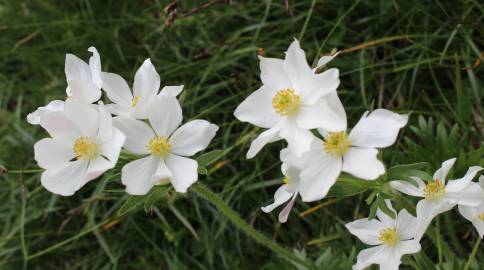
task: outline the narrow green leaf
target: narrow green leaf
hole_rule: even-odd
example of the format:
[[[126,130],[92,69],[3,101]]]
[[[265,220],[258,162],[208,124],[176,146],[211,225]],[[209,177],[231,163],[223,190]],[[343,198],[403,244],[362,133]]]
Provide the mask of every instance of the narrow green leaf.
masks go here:
[[[199,165],[199,167],[205,167],[215,162],[222,157],[223,153],[223,150],[217,149],[219,150],[214,150],[203,154],[198,157],[196,159]]]

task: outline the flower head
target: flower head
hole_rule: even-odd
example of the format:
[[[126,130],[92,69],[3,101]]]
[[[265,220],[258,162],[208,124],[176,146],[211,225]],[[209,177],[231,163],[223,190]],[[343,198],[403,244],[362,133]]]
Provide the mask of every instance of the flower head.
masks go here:
[[[470,188],[476,191],[480,189],[481,197],[480,203],[476,206],[474,206],[459,204],[458,207],[459,211],[463,217],[472,222],[478,233],[481,238],[484,238],[484,176],[480,176],[479,180],[479,184],[471,182],[470,185],[474,187]]]

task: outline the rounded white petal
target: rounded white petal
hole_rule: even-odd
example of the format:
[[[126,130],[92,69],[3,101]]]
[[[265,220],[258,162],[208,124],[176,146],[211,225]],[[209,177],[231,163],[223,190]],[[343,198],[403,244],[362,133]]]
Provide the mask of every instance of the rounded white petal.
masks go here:
[[[482,170],[483,168],[479,166],[471,166],[473,167],[469,167],[468,171],[466,172],[465,176],[459,179],[453,180],[448,181],[446,185],[446,192],[449,193],[457,193],[467,188],[467,187],[478,172]],[[441,174],[443,175],[445,172],[444,170]],[[438,178],[443,180],[446,178]]]
[[[308,155],[305,154],[301,156],[296,156],[289,148],[285,148],[280,151],[280,158],[283,163],[283,166],[292,166],[301,169],[305,164],[307,160]],[[317,143],[323,143],[321,140],[315,137],[312,142],[310,148],[311,149],[313,149],[313,145]],[[286,169],[284,169],[282,173],[286,174]]]
[[[105,105],[101,102],[99,102],[101,103],[97,106],[99,122],[98,121],[97,139],[96,141],[101,144],[107,141],[112,140],[111,139],[113,135],[113,123],[111,114],[108,111]]]
[[[126,116],[130,117],[131,116],[132,108],[127,106],[115,104],[116,103],[110,103],[112,104],[107,104],[105,105],[110,113],[114,115],[122,116]]]
[[[413,196],[420,197],[424,197],[423,190],[425,188],[425,184],[420,178],[416,177],[412,177],[413,180],[417,182],[418,186],[419,187],[417,187],[406,181],[398,180],[391,181],[390,184],[393,188],[403,193]]]
[[[65,108],[64,111],[66,115],[81,131],[83,135],[94,139],[98,137],[99,119],[99,115],[98,111],[89,104],[83,102],[79,100],[73,99],[68,99],[65,104]]]
[[[369,266],[373,264],[379,264],[384,263],[387,261],[394,260],[391,251],[391,249],[385,246],[382,245],[362,250],[358,255],[356,264],[351,268],[354,270],[362,270]],[[394,269],[380,268],[387,270],[392,270]]]
[[[393,218],[389,216],[379,208],[378,208],[376,212],[376,215],[381,222],[388,228],[392,228],[396,227],[396,219]],[[393,207],[390,200],[389,199],[385,199],[384,201],[386,205],[389,209],[395,213],[397,213],[396,212]]]
[[[343,165],[342,170],[351,174],[359,178],[367,180],[373,180],[377,178],[385,172],[385,168],[382,162],[377,159],[378,150],[374,148],[370,148],[350,147],[346,153],[343,158]]]
[[[309,130],[299,127],[294,119],[288,119],[285,123],[284,127],[280,131],[279,135],[283,138],[288,142],[288,148],[297,156],[301,156],[305,152],[309,150],[312,141],[314,137],[313,133]]]
[[[394,248],[394,257],[400,261],[401,256],[408,254],[413,254],[418,252],[421,250],[421,246],[419,242],[420,241],[412,240],[408,240],[404,241],[400,241]]]
[[[391,112],[391,111],[383,109],[377,109],[370,113],[365,112],[359,121],[349,134],[349,139],[352,145],[364,147],[383,148],[392,145],[396,140],[399,130],[404,126],[405,126],[408,120],[408,115],[403,115]]]
[[[78,138],[82,134],[79,128],[71,119],[66,116],[65,112],[54,112],[44,116],[41,120],[40,125],[49,133],[52,138],[59,139],[69,141],[73,141]]]
[[[415,235],[415,231],[417,224],[417,220],[414,216],[410,215],[406,209],[402,209],[398,214],[396,220],[396,229],[400,236],[400,240],[405,240],[413,238]]]
[[[179,85],[177,86],[164,86],[160,92],[160,94],[158,95],[165,96],[176,97],[182,92],[184,85]]]
[[[249,159],[253,158],[266,144],[279,140],[280,140],[279,132],[282,126],[283,125],[279,124],[263,132],[256,137],[252,142],[246,156],[248,160]]]
[[[300,48],[299,41],[295,39],[290,45],[286,53],[283,65],[287,75],[288,76],[292,86],[299,92],[303,91],[300,89],[302,85],[310,75],[314,75],[313,71],[309,66],[306,59],[305,52]]]
[[[336,90],[340,83],[339,74],[339,70],[335,68],[332,68],[327,70],[320,74],[316,74],[312,73],[306,75],[306,77],[300,84],[298,89],[301,94],[301,99],[302,103],[307,104],[312,104],[316,103],[319,99],[336,92]]]
[[[106,160],[104,157],[100,156],[98,158],[92,161],[90,161],[87,170],[86,177],[86,181],[89,181],[94,179],[98,177],[104,173],[106,171],[114,167],[116,163]]]
[[[445,195],[446,198],[454,199],[460,205],[477,206],[483,202],[484,200],[484,192],[478,184],[474,182],[470,182],[464,189],[456,192],[452,191],[447,191]]]
[[[198,174],[197,170],[198,166],[197,162],[195,160],[171,154],[165,158],[166,165],[172,173],[170,180],[173,186],[176,191],[181,193],[185,193],[190,186],[198,180]]]
[[[288,217],[293,207],[295,200],[297,197],[297,193],[294,193],[293,197],[292,198],[289,202],[282,210],[279,214],[278,217],[278,219],[280,223],[284,223],[287,222]]]
[[[125,135],[119,130],[116,128],[114,128],[111,136],[109,141],[107,141],[100,145],[99,148],[100,154],[105,157],[114,165],[116,164],[120,154],[121,149],[125,143],[126,139]]]
[[[63,111],[64,109],[64,101],[58,100],[54,100],[50,102],[44,107],[41,107],[37,108],[37,110],[33,112],[28,114],[26,118],[27,118],[27,122],[33,125],[36,125],[40,124],[41,118],[53,112]]]
[[[389,228],[385,224],[375,219],[369,220],[365,218],[364,219],[360,219],[346,224],[345,226],[350,232],[352,234],[359,238],[363,243],[370,245],[378,245],[382,243],[379,239],[380,231]]]
[[[273,90],[280,90],[285,89],[292,88],[292,84],[286,71],[284,67],[284,62],[282,59],[270,58],[266,58],[259,55],[261,73],[260,77],[263,85]]]
[[[263,212],[268,213],[272,211],[279,206],[288,201],[292,197],[293,193],[291,193],[287,192],[286,187],[285,185],[279,187],[276,191],[274,195],[274,202],[271,204],[260,208]]]
[[[66,196],[71,196],[78,190],[86,183],[86,174],[87,170],[88,162],[84,160],[75,160],[77,161],[65,163],[61,168],[47,170],[41,174],[41,182],[42,186],[51,192],[59,195]]]
[[[193,120],[183,125],[174,132],[170,139],[171,144],[172,146],[171,151],[177,155],[186,156],[191,156],[200,151],[206,148],[215,135],[219,127],[205,120]]]
[[[76,56],[72,54],[66,54],[65,63],[65,69],[66,79],[67,81],[74,80],[88,81],[92,81],[92,77],[91,70],[88,64]]]
[[[152,97],[158,94],[158,92],[160,85],[160,77],[152,63],[148,57],[143,63],[137,71],[135,75],[134,83],[133,88],[134,95],[146,98]]]
[[[484,236],[484,220],[480,219],[479,216],[480,214],[484,213],[484,202],[483,202],[478,206],[476,207],[461,205],[458,206],[459,211],[463,217],[472,222],[473,225],[476,229],[480,237],[483,238]]]
[[[341,171],[342,166],[342,162],[341,158],[335,157],[327,154],[322,151],[317,155],[313,155],[309,158],[306,166],[301,171],[300,193],[303,201],[308,202],[319,200],[325,197],[329,190],[335,183]]]
[[[80,100],[86,103],[92,103],[97,102],[100,98],[102,93],[101,92],[100,88],[95,85],[92,81],[82,80],[69,80],[68,83],[69,88],[71,91],[72,97]]]
[[[149,117],[149,111],[154,100],[156,100],[156,97],[148,97],[150,98],[141,97],[136,107],[133,108],[131,112],[131,116],[137,119],[148,119]]]
[[[270,91],[267,87],[263,86],[262,87],[250,94],[235,110],[234,115],[237,119],[243,122],[248,122],[259,127],[270,128],[276,125],[281,119],[272,106],[272,99],[276,91]]]
[[[434,217],[443,212],[450,210],[455,204],[450,202],[446,200],[442,200],[438,202],[431,201],[426,199],[418,201],[416,209],[417,219],[417,225],[415,229],[415,238],[418,242],[424,234],[427,228],[430,224]]]
[[[101,63],[100,56],[96,48],[92,46],[88,48],[88,52],[92,52],[93,55],[90,57],[89,62],[89,66],[91,71],[92,79],[93,83],[99,88],[101,88],[103,84],[103,82],[101,76]]]
[[[130,152],[136,154],[148,154],[149,152],[147,147],[148,143],[155,135],[153,131],[145,122],[127,117],[123,116],[118,116],[113,119],[115,125],[126,137],[126,141],[123,147]]]
[[[297,122],[300,127],[307,129],[321,128],[325,130],[333,132],[338,131],[346,130],[346,115],[341,103],[335,91],[326,98],[322,98],[318,100],[315,104],[309,105],[301,106],[297,115]]]
[[[121,179],[122,183],[126,186],[126,193],[133,195],[144,195],[160,180],[167,177],[171,177],[171,173],[162,160],[158,157],[152,156],[151,155],[144,158],[133,161],[125,165],[122,169],[122,174]]]
[[[73,146],[70,142],[60,139],[44,138],[37,142],[34,146],[34,157],[38,164],[38,166],[44,169],[55,169],[60,167],[64,165],[69,161],[74,158]]]
[[[103,85],[103,89],[106,93],[109,99],[113,102],[119,105],[122,105],[130,108],[133,96],[129,87],[126,81],[118,74],[112,73],[103,72],[102,75]]]
[[[182,122],[182,110],[179,103],[176,98],[170,97],[165,97],[157,97],[152,103],[149,112],[149,121],[155,131],[157,135],[162,136],[169,137]]]
[[[341,51],[339,51],[332,55],[323,56],[319,59],[316,67],[315,70],[325,65],[334,59],[340,52]]]
[[[452,158],[443,162],[441,168],[440,168],[434,173],[433,178],[434,179],[438,179],[445,182],[446,179],[449,172],[455,163],[456,162],[456,158]]]

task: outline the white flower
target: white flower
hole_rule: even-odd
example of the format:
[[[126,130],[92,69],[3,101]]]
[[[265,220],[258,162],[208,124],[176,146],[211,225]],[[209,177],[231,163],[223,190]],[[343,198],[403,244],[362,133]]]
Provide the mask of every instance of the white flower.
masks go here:
[[[341,103],[335,92],[340,82],[338,69],[332,68],[320,74],[316,74],[308,64],[304,52],[300,47],[299,43],[296,39],[287,50],[285,59],[280,59],[259,57],[260,63],[262,86],[246,98],[235,110],[234,115],[241,121],[251,123],[256,126],[269,129],[260,134],[252,143],[246,158],[253,158],[267,143],[279,140],[283,138],[288,141],[288,147],[298,156],[303,152],[309,149],[310,142],[313,136],[309,129],[318,128],[324,128],[331,131],[346,129],[345,113]],[[329,59],[325,58],[321,63],[326,64]]]
[[[176,98],[168,96],[155,97],[148,112],[149,125],[142,121],[125,116],[119,116],[115,118],[115,124],[126,134],[127,138],[124,148],[135,154],[148,156],[128,163],[122,169],[122,182],[126,187],[126,192],[133,195],[144,195],[155,185],[171,182],[177,192],[186,192],[189,186],[198,180],[197,165],[196,161],[187,157],[192,155],[206,148],[218,129],[217,126],[204,120],[193,120],[177,128],[182,123],[182,110]]]
[[[41,175],[41,184],[49,191],[59,195],[68,196],[72,195],[89,181],[95,179],[107,170],[114,167],[118,159],[121,148],[125,140],[125,136],[112,125],[112,117],[102,103],[96,107],[78,100],[68,100],[65,104],[65,110],[48,114],[41,119],[40,124],[50,134],[51,138],[45,138],[39,141],[34,145],[35,159],[40,167],[46,170]]]
[[[484,239],[484,176],[480,176],[479,180],[479,184],[475,183],[470,183],[470,185],[480,185],[481,193],[481,200],[480,204],[476,206],[472,206],[460,205],[458,207],[460,213],[468,220],[472,223],[478,232],[479,236]]]
[[[290,201],[283,209],[280,213],[278,218],[280,223],[285,223],[293,206],[298,194],[299,179],[299,175],[300,171],[295,167],[289,166],[283,163],[281,167],[281,170],[284,176],[284,185],[280,186],[276,191],[274,195],[274,202],[267,206],[261,208],[262,212],[268,213],[272,211],[276,208],[290,200]]]
[[[88,103],[95,103],[101,96],[101,92],[100,88],[102,87],[100,57],[97,51],[94,47],[91,47],[87,50],[93,53],[89,60],[89,65],[85,62],[74,55],[70,54],[66,54],[65,65],[65,72],[68,85],[66,93],[69,98],[76,98]],[[60,100],[54,100],[44,107],[40,107],[35,111],[27,115],[27,122],[33,125],[37,125],[40,124],[41,118],[51,113],[64,110],[64,101]]]
[[[400,211],[395,219],[394,219],[378,209],[377,214],[378,219],[360,219],[346,224],[347,229],[354,235],[358,237],[363,243],[370,245],[375,246],[361,251],[357,257],[357,262],[353,267],[354,270],[361,270],[373,264],[379,264],[381,270],[397,270],[401,262],[400,260],[402,255],[416,253],[420,251],[421,247],[418,241],[413,239],[415,232],[416,218],[411,215],[404,209]],[[388,201],[386,201],[388,207],[394,211]]]
[[[321,129],[318,130],[324,138],[324,140],[314,137],[311,143],[310,150],[303,154],[305,162],[301,169],[301,176],[300,193],[303,201],[308,202],[319,200],[325,197],[329,190],[334,184],[342,171],[349,173],[359,178],[369,180],[373,180],[385,172],[385,168],[382,162],[377,159],[378,150],[376,148],[388,147],[394,143],[398,134],[400,128],[406,125],[408,119],[408,115],[400,115],[384,109],[377,109],[369,114],[365,112],[360,120],[348,135],[346,130],[335,132],[327,132]],[[291,165],[299,162],[299,158],[290,154],[289,152],[281,152],[281,159]]]
[[[127,83],[119,74],[103,72],[102,74],[103,84],[103,89],[107,94],[108,98],[115,103],[106,105],[113,114],[123,116],[129,116],[138,119],[147,119],[151,102],[158,94],[160,83],[160,77],[149,59],[146,59],[137,71],[135,75],[132,93]],[[165,86],[162,90],[160,94],[161,95],[176,97],[182,90],[184,86]]]
[[[420,200],[417,205],[416,210],[418,221],[416,233],[416,239],[421,239],[432,219],[439,214],[447,211],[451,209],[457,204],[477,207],[482,200],[483,194],[478,185],[470,185],[473,178],[482,168],[479,166],[474,166],[469,168],[465,176],[459,179],[446,181],[448,173],[456,161],[455,157],[442,163],[442,167],[437,170],[433,176],[434,181],[426,184],[418,177],[411,178],[419,185],[417,187],[406,181],[392,181],[391,186],[399,191],[412,196],[423,197],[424,199]]]

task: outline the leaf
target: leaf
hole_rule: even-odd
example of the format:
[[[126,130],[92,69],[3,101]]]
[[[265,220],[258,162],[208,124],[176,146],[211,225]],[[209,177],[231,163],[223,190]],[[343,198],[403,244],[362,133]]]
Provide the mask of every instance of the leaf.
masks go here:
[[[208,173],[207,169],[206,167],[198,166],[197,170],[198,172],[198,174],[207,175]]]
[[[339,197],[352,196],[363,192],[368,189],[377,187],[379,185],[376,181],[372,181],[362,180],[349,175],[340,175],[335,184],[331,188],[328,194],[328,197]]]
[[[375,218],[377,209],[378,209],[378,199],[375,201],[374,201],[370,208],[370,210],[368,219],[371,220]]]
[[[391,181],[398,180],[406,181],[410,183],[415,186],[418,186],[417,182],[411,178],[414,177],[418,177],[426,181],[432,181],[432,176],[425,172],[420,170],[429,164],[425,162],[418,163],[401,165],[397,165],[387,170],[387,180]]]
[[[217,149],[219,150],[214,150],[203,154],[198,157],[196,159],[199,165],[199,167],[205,167],[212,164],[213,163],[222,157],[223,153],[223,150]]]
[[[145,211],[148,211],[154,203],[155,203],[159,200],[170,190],[171,186],[169,185],[165,185],[163,186],[156,186],[152,188],[148,194],[139,196],[140,195],[129,195],[125,202],[121,206],[118,211],[118,216],[121,216],[133,211],[137,210],[143,206]]]
[[[386,214],[394,219],[396,219],[396,213],[389,208],[384,199],[384,196],[379,196],[377,202],[378,200],[378,205],[379,209],[383,211]]]

